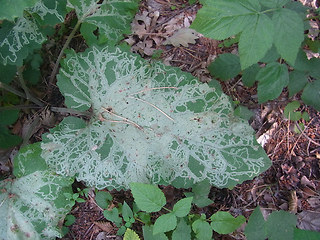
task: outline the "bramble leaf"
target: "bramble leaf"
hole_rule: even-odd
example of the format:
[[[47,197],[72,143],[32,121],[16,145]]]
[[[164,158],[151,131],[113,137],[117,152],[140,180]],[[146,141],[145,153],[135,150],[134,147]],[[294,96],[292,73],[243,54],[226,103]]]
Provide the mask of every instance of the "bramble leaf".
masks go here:
[[[256,78],[259,82],[258,87],[258,99],[260,103],[266,102],[266,101],[275,99],[279,96],[285,86],[287,86],[289,81],[289,76],[287,68],[285,65],[276,62],[268,64],[264,69],[263,67],[258,73],[256,77]]]
[[[161,190],[157,187],[153,185],[146,184],[140,183],[131,183],[130,186],[132,194],[137,205],[142,211],[149,212],[155,212],[160,211],[162,207],[166,204],[166,200],[165,196]]]
[[[230,53],[226,53],[218,56],[208,67],[208,69],[211,75],[215,77],[219,78],[222,80],[227,80],[232,78],[236,76],[241,70],[240,65],[240,61],[238,56]]]
[[[106,187],[127,188],[130,182],[141,182],[157,184],[173,184],[179,187],[186,187],[206,179],[213,185],[220,187],[231,187],[245,180],[250,179],[269,167],[270,163],[263,149],[257,144],[251,128],[245,121],[234,116],[230,101],[213,81],[211,87],[201,83],[189,74],[183,72],[176,68],[168,67],[158,62],[150,64],[142,60],[136,55],[124,52],[117,48],[106,47],[102,48],[92,47],[81,53],[76,54],[70,51],[62,64],[57,84],[65,97],[67,106],[84,112],[92,106],[92,118],[87,124],[83,120],[72,117],[65,118],[57,127],[43,137],[43,156],[49,165],[61,173],[77,177],[81,181],[101,189]]]
[[[295,94],[302,90],[305,87],[308,82],[308,75],[305,73],[301,71],[297,70],[293,70],[293,71],[289,73],[289,85],[288,83],[289,96],[291,97]]]
[[[44,160],[40,156],[41,149],[39,144],[33,144],[21,149],[19,153],[14,160],[15,175],[19,178],[0,181],[0,239],[24,239],[26,238],[38,240],[47,239],[56,239],[56,237],[62,237],[58,224],[71,209],[72,205],[70,201],[65,199],[64,193],[72,194],[72,190],[71,185],[74,179],[60,176],[48,170]]]
[[[229,212],[219,211],[217,212],[211,216],[211,225],[212,229],[220,234],[227,234],[231,233],[241,226],[246,220],[244,216],[233,217]]]

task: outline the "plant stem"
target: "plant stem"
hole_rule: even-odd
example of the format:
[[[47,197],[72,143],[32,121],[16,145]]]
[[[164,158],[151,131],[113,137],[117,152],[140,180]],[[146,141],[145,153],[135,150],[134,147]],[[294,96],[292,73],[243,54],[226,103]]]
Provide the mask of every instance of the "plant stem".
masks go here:
[[[44,105],[43,103],[36,98],[31,95],[29,96],[30,97],[26,96],[26,94],[19,91],[4,83],[1,83],[0,81],[0,88],[3,88],[8,91],[16,95],[29,100],[34,103],[38,105],[39,106],[43,107]]]
[[[165,207],[162,208],[171,213],[173,211]]]
[[[57,73],[60,61],[62,58],[64,54],[65,49],[68,47],[72,39],[80,26],[82,22],[79,19],[74,28],[68,37],[63,47],[60,52],[56,62],[55,64],[52,72],[49,79],[49,85],[52,85],[53,83],[53,81]]]
[[[77,110],[66,108],[55,107],[51,107],[50,110],[54,112],[58,112],[64,114],[62,113],[67,113],[77,115],[90,117],[92,115],[88,112],[82,112]]]

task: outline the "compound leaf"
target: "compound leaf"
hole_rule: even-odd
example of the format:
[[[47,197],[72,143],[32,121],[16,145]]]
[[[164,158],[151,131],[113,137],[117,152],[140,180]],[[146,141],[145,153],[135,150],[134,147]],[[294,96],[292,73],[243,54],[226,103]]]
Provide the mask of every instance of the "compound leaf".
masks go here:
[[[132,194],[137,205],[142,211],[151,212],[155,212],[160,211],[162,207],[166,204],[166,200],[165,196],[161,190],[157,187],[153,185],[146,184],[140,183],[131,183],[130,185]]]
[[[285,65],[275,62],[269,64],[264,68],[261,69],[258,73],[256,77],[259,82],[258,87],[258,99],[260,103],[275,99],[279,96],[283,89],[288,84],[289,80],[289,74],[286,66]]]
[[[241,226],[246,220],[244,216],[233,217],[229,212],[219,211],[218,212],[212,215],[211,218],[211,225],[212,229],[220,234],[227,234],[231,233]]]
[[[56,237],[62,237],[60,230],[57,225],[71,209],[72,205],[70,201],[65,199],[64,193],[72,194],[72,190],[71,185],[74,179],[60,176],[48,170],[44,160],[40,156],[41,149],[39,144],[33,144],[21,149],[19,153],[14,160],[15,173],[18,178],[4,180],[0,182],[0,239],[33,239],[37,240],[44,239],[56,239]]]
[[[294,65],[296,60],[297,55],[301,44],[304,38],[304,27],[303,20],[299,15],[299,14],[289,9],[284,8],[280,8],[273,14],[272,21],[273,21],[275,34],[274,35],[274,42],[276,47],[282,58],[292,65]]]
[[[245,121],[234,116],[231,104],[227,96],[217,87],[200,83],[194,77],[175,68],[165,66],[161,63],[147,63],[137,56],[111,47],[100,48],[92,47],[81,53],[68,52],[58,76],[58,86],[65,97],[67,106],[82,111],[92,108],[92,117],[88,123],[73,117],[66,118],[55,128],[43,137],[43,157],[58,173],[74,176],[92,186],[102,189],[107,186],[111,188],[128,187],[130,182],[141,182],[157,184],[173,184],[179,187],[185,187],[209,178],[210,184],[220,187],[231,187],[255,176],[269,167],[270,162],[262,148],[257,144],[251,128]]]

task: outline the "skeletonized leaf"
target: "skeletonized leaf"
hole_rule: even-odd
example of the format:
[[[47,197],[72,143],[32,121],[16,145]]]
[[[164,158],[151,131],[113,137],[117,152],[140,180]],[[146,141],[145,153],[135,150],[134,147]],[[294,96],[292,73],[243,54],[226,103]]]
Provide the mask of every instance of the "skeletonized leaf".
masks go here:
[[[269,167],[270,162],[262,148],[257,144],[251,128],[245,121],[234,116],[230,101],[217,86],[203,84],[189,74],[183,72],[176,68],[168,67],[160,63],[148,64],[136,55],[124,52],[117,48],[106,47],[102,48],[92,47],[81,53],[69,52],[58,75],[58,86],[65,97],[67,106],[82,111],[92,108],[93,116],[88,124],[78,118],[70,117],[66,118],[48,134],[43,137],[43,156],[49,165],[62,174],[74,176],[90,185],[100,188],[111,187],[128,187],[130,182],[141,182],[157,184],[173,184],[182,188],[209,178],[210,183],[219,187],[231,187],[255,176]]]
[[[33,239],[37,240],[48,239],[55,239],[62,236],[57,225],[70,210],[72,206],[69,200],[66,200],[63,193],[67,193],[72,194],[71,185],[74,179],[59,176],[48,170],[47,166],[44,161],[40,156],[41,149],[39,144],[33,144],[21,149],[14,161],[15,173],[19,178],[15,179],[8,179],[0,182],[0,239]]]

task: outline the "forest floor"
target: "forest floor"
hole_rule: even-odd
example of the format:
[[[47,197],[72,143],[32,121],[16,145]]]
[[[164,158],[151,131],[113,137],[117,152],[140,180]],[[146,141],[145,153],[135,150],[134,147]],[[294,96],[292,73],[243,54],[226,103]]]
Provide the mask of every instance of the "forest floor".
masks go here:
[[[298,110],[307,112],[310,117],[309,121],[301,120],[297,122],[304,124],[304,129],[297,134],[297,123],[287,119],[283,116],[284,106],[293,100],[300,100],[300,96],[289,97],[286,88],[276,100],[262,104],[258,103],[256,85],[250,88],[245,87],[242,83],[240,75],[228,81],[221,81],[222,89],[233,101],[250,109],[254,114],[249,122],[255,131],[258,142],[262,144],[273,165],[268,170],[252,180],[243,182],[231,190],[212,187],[209,196],[213,203],[207,207],[201,208],[192,207],[192,213],[203,213],[209,216],[219,210],[228,211],[235,216],[242,215],[248,218],[257,205],[261,207],[264,217],[273,211],[280,210],[290,211],[297,214],[298,220],[298,225],[305,229],[320,231],[320,113],[312,108],[302,105]],[[165,41],[176,31],[182,28],[188,28],[194,19],[200,4],[190,5],[188,1],[144,0],[140,4],[140,8],[132,24],[132,34],[126,37],[125,41],[131,46],[132,51],[138,53],[146,59],[156,58],[168,65],[179,67],[199,78],[201,82],[209,82],[211,77],[206,67],[221,53],[238,53],[236,44],[226,47],[218,41],[209,39],[197,34],[193,37],[188,38],[186,46],[174,46]],[[105,220],[102,211],[95,202],[92,192],[84,203],[76,203],[71,213],[77,219],[70,227],[69,233],[62,239],[100,240],[107,239],[123,239],[116,236],[117,227],[110,222],[100,224]],[[35,142],[41,140],[41,135],[66,116],[61,113],[54,113],[47,110],[39,112],[27,113],[15,124],[16,132],[20,131],[25,124],[34,124],[31,140]],[[48,45],[44,45],[43,49],[47,58],[42,67],[42,72],[49,77],[53,65],[63,45],[65,38],[60,38],[61,43],[54,48]],[[63,107],[63,98],[56,85],[43,85],[41,89],[33,90],[46,97],[48,103],[58,107]],[[169,208],[180,199],[184,197],[183,190],[169,186],[161,188],[166,196]],[[125,200],[130,205],[133,201],[130,191],[114,191],[110,192],[113,197],[113,207]],[[215,234],[215,239],[245,239],[242,228],[229,235],[221,235]],[[72,41],[70,47],[82,52],[86,47],[84,39],[75,37]],[[141,226],[135,224],[133,228],[141,237]],[[86,187],[81,183],[76,183],[73,187],[82,189]],[[70,14],[66,22],[73,21],[74,15]],[[34,118],[41,118],[42,124],[35,123]]]

